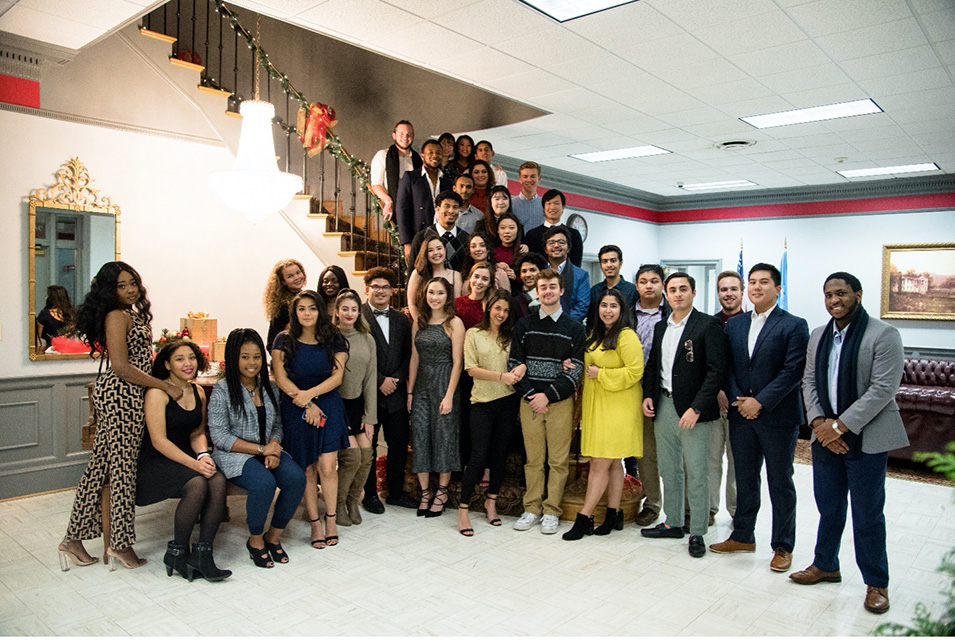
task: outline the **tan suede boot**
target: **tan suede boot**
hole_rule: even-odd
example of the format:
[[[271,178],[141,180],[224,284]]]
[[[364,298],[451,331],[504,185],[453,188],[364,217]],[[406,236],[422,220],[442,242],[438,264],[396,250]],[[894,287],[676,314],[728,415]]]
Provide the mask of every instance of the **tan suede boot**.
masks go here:
[[[361,454],[359,448],[352,447],[338,451],[338,482],[337,505],[337,526],[351,526],[354,522],[349,518],[345,502],[348,491],[354,480],[361,463]]]
[[[362,520],[359,507],[359,503],[366,479],[373,462],[372,448],[360,448],[360,462],[358,469],[347,496],[346,505],[351,523],[356,525],[361,524]]]

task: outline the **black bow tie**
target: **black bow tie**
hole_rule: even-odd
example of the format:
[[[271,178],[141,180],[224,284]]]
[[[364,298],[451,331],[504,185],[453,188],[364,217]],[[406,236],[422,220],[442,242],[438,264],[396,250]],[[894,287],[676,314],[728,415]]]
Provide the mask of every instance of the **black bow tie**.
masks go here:
[[[452,240],[454,236],[453,235],[450,231],[446,231],[442,236],[444,240],[448,241]]]
[[[388,309],[382,310],[373,309],[373,313],[375,317],[388,317],[389,310]]]

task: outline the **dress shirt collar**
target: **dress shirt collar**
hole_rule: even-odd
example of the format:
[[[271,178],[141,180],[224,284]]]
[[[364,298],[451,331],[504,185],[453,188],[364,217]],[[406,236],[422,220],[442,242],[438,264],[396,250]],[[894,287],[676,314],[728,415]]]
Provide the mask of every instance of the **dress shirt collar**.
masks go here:
[[[455,234],[455,227],[453,227],[450,230],[443,227],[437,222],[434,226],[438,236],[443,238],[446,233],[451,233],[453,237]]]
[[[766,311],[762,313],[757,313],[754,308],[751,312],[751,318],[754,320],[760,318],[764,320],[768,318],[768,317],[773,311],[776,308],[777,304],[775,304]]]
[[[558,273],[562,275],[564,270],[569,263],[569,259],[564,259],[566,260],[559,265],[558,265],[557,269]]]
[[[528,198],[524,196],[523,191],[520,191],[518,195],[519,199],[527,201],[531,201],[536,200],[540,198],[540,196],[535,193],[534,197],[532,198]]]
[[[685,327],[687,321],[691,314],[692,313],[687,313],[679,322],[675,322],[672,313],[667,319],[667,323],[668,327]]]
[[[557,322],[563,312],[562,307],[558,306],[558,308],[553,313],[549,314],[545,312],[542,305],[539,310],[539,316],[541,320],[549,317],[555,322]]]
[[[647,315],[654,315],[658,313],[662,313],[664,307],[664,303],[662,299],[658,306],[651,310],[646,309],[642,307],[638,301],[635,308],[635,312],[638,314]]]

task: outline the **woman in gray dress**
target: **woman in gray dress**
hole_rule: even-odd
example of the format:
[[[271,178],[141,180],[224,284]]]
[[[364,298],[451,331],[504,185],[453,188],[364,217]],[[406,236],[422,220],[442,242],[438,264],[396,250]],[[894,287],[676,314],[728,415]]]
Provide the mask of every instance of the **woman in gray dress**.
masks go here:
[[[448,501],[448,489],[451,473],[461,469],[459,450],[459,402],[457,388],[462,369],[465,329],[462,321],[455,314],[452,286],[446,279],[439,277],[428,280],[423,295],[418,297],[417,319],[413,329],[413,345],[408,382],[408,407],[411,414],[412,444],[412,470],[417,474],[421,492],[421,498],[417,512],[418,516],[435,517],[442,514]],[[430,473],[439,473],[437,491],[433,493],[430,486]]]

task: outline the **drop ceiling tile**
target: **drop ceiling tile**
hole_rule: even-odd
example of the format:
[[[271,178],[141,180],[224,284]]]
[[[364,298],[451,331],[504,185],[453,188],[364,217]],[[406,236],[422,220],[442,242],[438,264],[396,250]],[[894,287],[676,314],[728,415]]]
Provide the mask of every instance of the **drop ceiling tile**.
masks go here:
[[[797,69],[760,76],[759,81],[770,89],[778,93],[792,92],[815,88],[844,84],[852,80],[835,63],[827,63],[821,65]]]
[[[730,60],[749,74],[756,77],[789,71],[795,69],[816,66],[830,62],[828,56],[816,45],[810,41],[805,40],[797,42],[747,53],[730,56]]]
[[[649,75],[630,63],[608,52],[604,51],[595,56],[579,57],[560,63],[546,65],[547,71],[586,88],[599,89],[609,84],[617,82],[622,78],[627,78],[633,81]]]
[[[727,118],[726,114],[717,109],[710,107],[699,108],[659,115],[659,119],[667,123],[676,127],[680,127],[699,124],[703,124],[721,121]]]
[[[490,48],[484,48],[478,51],[437,60],[432,63],[435,67],[467,81],[481,83],[500,78],[528,72],[534,69],[534,67],[518,59]],[[475,65],[475,59],[483,60],[481,65]]]
[[[921,105],[909,109],[897,110],[887,115],[898,124],[903,125],[914,122],[935,120],[947,118],[951,121],[952,113],[951,105]]]
[[[753,15],[769,12],[778,9],[771,0],[735,0],[731,2],[726,2],[722,0],[643,0],[685,29],[698,29],[714,24],[741,20]]]
[[[711,105],[721,105],[748,100],[758,99],[774,95],[774,92],[755,79],[748,78],[743,80],[732,81],[700,88],[687,90],[689,94]]]
[[[910,135],[938,132],[943,132],[951,130],[955,125],[950,117],[942,119],[912,122],[900,125],[901,129]]]
[[[534,69],[533,70],[507,77],[487,81],[486,86],[493,90],[525,100],[531,99],[538,96],[576,88],[574,84],[545,71]]]
[[[583,104],[588,104],[589,106],[580,110],[568,110],[569,114],[588,123],[596,125],[603,125],[609,122],[614,121],[627,120],[638,114],[630,108],[613,101],[598,97],[599,98]]]
[[[721,156],[706,157],[705,161],[712,166],[717,167],[744,167],[757,164],[754,160],[743,155],[739,155],[734,152],[723,152]],[[705,158],[698,158],[698,152],[688,152],[687,156],[701,159]]]
[[[507,40],[553,27],[553,21],[526,5],[512,0],[485,0],[442,15],[433,17],[431,21],[473,38],[495,42]]]
[[[638,99],[649,95],[666,94],[672,94],[675,90],[671,85],[639,69],[636,74],[618,78],[615,82],[606,84],[595,89],[597,93],[625,104],[632,104]]]
[[[950,5],[948,9],[925,15],[922,21],[927,36],[931,42],[941,42],[955,38],[955,9]]]
[[[782,94],[783,98],[793,105],[794,109],[799,109],[865,99],[869,97],[867,93],[857,85],[853,83],[847,84],[806,90]]]
[[[887,160],[904,156],[917,155],[921,155],[923,159],[919,162],[927,162],[931,160],[924,154],[931,152],[920,146],[913,143],[908,145],[895,145],[884,147],[877,147],[875,146],[858,151],[874,161],[878,161]],[[886,162],[888,167],[899,163],[893,162]]]
[[[568,113],[586,106],[600,106],[615,105],[614,101],[596,94],[590,90],[579,87],[571,89],[538,96],[533,100],[534,104],[540,107],[551,111]]]
[[[409,12],[384,4],[375,0],[330,0],[319,6],[300,13],[298,18],[312,28],[324,33],[331,32],[345,36],[351,40],[368,43],[374,46],[374,34],[382,31],[402,29],[423,22],[421,18]],[[362,20],[356,20],[354,15],[362,15]]]
[[[782,97],[777,95],[770,96],[719,105],[719,108],[725,113],[734,118],[739,118],[778,112],[794,109],[793,105]],[[758,129],[750,125],[745,125],[754,131]]]
[[[481,0],[457,0],[454,2],[423,2],[420,0],[383,0],[383,3],[394,6],[429,20],[467,6],[478,4]],[[296,0],[299,1],[314,3],[314,0]],[[271,3],[275,0],[269,0]]]
[[[666,148],[669,143],[681,141],[694,140],[698,138],[697,136],[679,128],[673,128],[661,131],[649,132],[639,137],[646,143]]]
[[[952,86],[952,81],[945,69],[940,67],[928,69],[890,76],[862,80],[857,83],[878,103],[883,96],[889,96],[917,91],[947,87]]]
[[[901,138],[911,136],[906,131],[894,123],[887,126],[861,128],[853,131],[845,131],[838,134],[838,137],[844,141],[853,144],[875,140],[890,140],[894,138]]]
[[[619,46],[616,50],[617,54],[641,68],[652,73],[657,70],[693,64],[718,57],[717,53],[689,34],[684,33],[666,38],[644,41],[635,41]]]
[[[910,4],[913,6],[914,11],[918,14],[927,14],[948,8],[950,8],[951,4],[950,0],[911,0]]]
[[[714,85],[732,81],[738,81],[748,79],[748,75],[731,63],[723,58],[715,58],[705,61],[690,65],[656,70],[655,75],[675,87],[684,90]]]
[[[955,101],[955,87],[949,86],[936,89],[894,95],[881,98],[878,104],[887,112],[891,113],[897,111],[918,107],[925,104],[940,105],[949,105],[955,122],[955,108],[951,107]]]
[[[329,0],[234,0],[234,4],[268,15],[275,17],[292,17],[309,10]],[[153,1],[148,4],[158,4]]]
[[[567,29],[611,50],[621,45],[630,43],[634,40],[649,40],[669,37],[685,31],[646,2],[636,2],[571,21],[562,25]]]
[[[690,125],[683,127],[684,130],[698,137],[707,139],[711,141],[721,141],[741,138],[749,140],[754,139],[754,135],[757,130],[736,118],[729,117],[723,120],[711,123],[696,125]]]
[[[542,116],[529,121],[537,128],[543,131],[556,132],[578,130],[588,126],[588,123],[572,116],[561,113],[555,113]]]
[[[845,157],[851,160],[865,158],[867,154],[859,150],[855,147],[847,143],[837,143],[823,146],[801,149],[800,152],[803,156],[820,161],[830,161],[834,158],[841,157]]]
[[[846,72],[857,81],[871,78],[902,74],[911,71],[915,71],[937,67],[941,63],[930,45],[926,45],[909,49],[870,56],[845,61],[840,64]]]
[[[816,134],[792,137],[785,140],[786,145],[795,150],[831,145],[834,141],[840,141],[833,133]]]
[[[700,40],[721,55],[726,56],[762,49],[807,39],[805,34],[781,9],[742,18],[737,20],[708,25],[694,30],[694,35]]]
[[[96,27],[104,32],[109,31],[132,18],[142,12],[142,7],[118,0],[101,0],[97,2],[84,2],[81,10],[72,10],[64,11],[64,2],[60,0],[19,0],[17,6],[48,14],[47,19],[55,22],[62,17],[66,17],[71,21]]]
[[[493,39],[491,46],[498,50],[523,60],[535,66],[544,67],[582,57],[596,56],[601,50],[598,46],[579,36],[561,27],[552,27],[548,29],[524,34],[512,39],[507,40]]]
[[[376,44],[380,49],[394,54],[403,59],[409,59],[431,64],[447,58],[449,51],[454,51],[455,57],[473,53],[486,47],[483,43],[454,32],[430,22],[420,22],[406,28],[384,31],[376,36]],[[421,43],[427,43],[426,47]]]
[[[955,65],[955,40],[948,40],[943,42],[935,43],[935,48],[942,63],[950,67]]]
[[[659,131],[670,128],[667,124],[655,118],[648,116],[643,116],[638,118],[614,123],[606,123],[606,128],[623,135],[639,136],[639,135],[653,131]]]
[[[831,120],[818,123],[818,125],[825,130],[839,134],[846,131],[852,131],[860,129],[885,127],[894,124],[894,120],[885,112],[850,117]]]
[[[855,0],[849,3],[842,0],[817,0],[819,1],[792,7],[788,10],[794,20],[811,36],[815,37],[857,29],[873,25],[911,17],[911,13],[905,0]]]
[[[0,30],[9,33],[49,43],[70,49],[79,49],[99,36],[103,33],[99,28],[77,22],[61,17],[51,21],[49,14],[17,5],[14,5],[0,17]]]
[[[764,166],[780,171],[784,171],[788,175],[792,175],[792,170],[808,168],[818,169],[818,164],[812,160],[804,157],[797,158],[763,161]]]
[[[816,38],[816,43],[836,61],[851,59],[915,47],[927,44],[925,35],[917,20],[913,17],[822,37]]]

